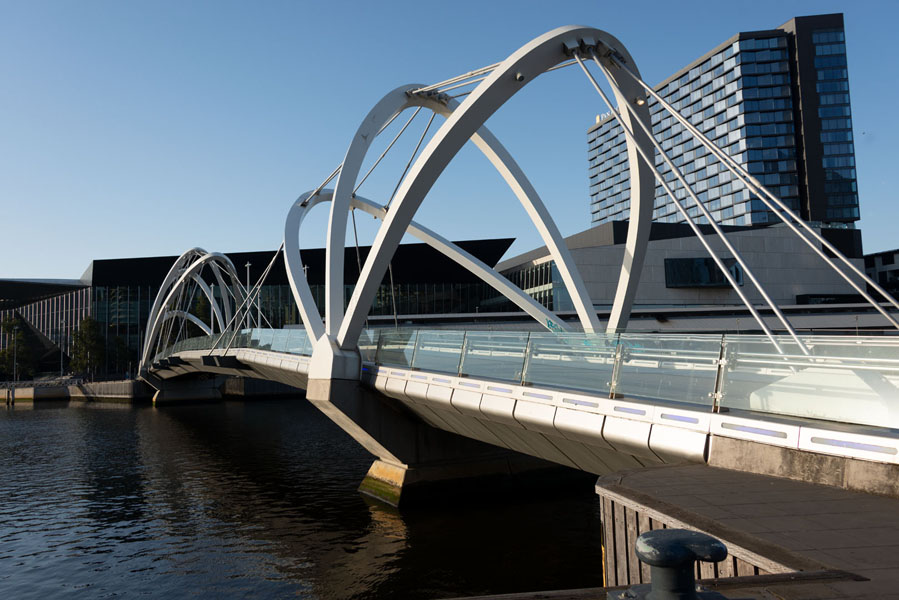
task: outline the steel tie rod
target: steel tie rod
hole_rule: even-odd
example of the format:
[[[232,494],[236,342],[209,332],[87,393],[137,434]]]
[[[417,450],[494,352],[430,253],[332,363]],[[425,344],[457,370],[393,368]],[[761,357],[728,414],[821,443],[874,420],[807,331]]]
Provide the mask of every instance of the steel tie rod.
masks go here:
[[[783,354],[783,351],[769,328],[753,305],[748,300],[733,278],[729,271],[705,239],[698,227],[679,200],[678,200],[668,184],[655,167],[654,161],[650,159],[643,150],[636,142],[634,134],[626,125],[620,115],[584,64],[579,55],[575,52],[574,57],[598,93],[607,105],[629,139],[645,162],[652,170],[656,178],[684,217],[696,236],[750,312],[779,353]]]
[[[632,72],[620,59],[612,54],[611,59],[630,77],[641,86],[664,108],[707,148],[741,181],[799,237],[810,247],[832,268],[895,327],[899,330],[899,323],[861,286],[854,281],[841,269],[811,240],[796,226],[802,227],[820,244],[837,257],[867,284],[881,294],[888,303],[899,310],[899,303],[880,286],[854,265],[828,241],[819,234],[807,223],[749,173],[726,152],[710,141],[691,123],[662,98],[655,90]]]
[[[798,337],[795,331],[780,309],[773,301],[742,257],[729,241],[720,226],[686,181],[681,172],[657,142],[649,129],[643,121],[637,118],[633,108],[630,104],[626,104],[627,108],[646,135],[650,138],[666,164],[687,192],[700,211],[706,218],[713,229],[726,248],[744,270],[750,280],[764,300],[774,313],[804,354],[809,353],[805,345]],[[611,80],[610,74],[597,58],[595,50],[590,50],[594,62],[607,77]]]

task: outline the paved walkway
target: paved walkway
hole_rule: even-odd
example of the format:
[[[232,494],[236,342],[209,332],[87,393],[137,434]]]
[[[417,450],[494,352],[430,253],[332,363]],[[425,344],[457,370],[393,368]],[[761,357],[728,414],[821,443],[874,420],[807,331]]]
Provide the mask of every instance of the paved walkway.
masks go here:
[[[870,581],[837,581],[764,586],[758,589],[740,588],[743,597],[769,598],[822,600],[842,598],[871,599],[899,599],[899,500],[819,485],[698,465],[654,468],[606,476],[599,479],[596,486],[643,504],[651,501],[654,508],[724,540],[733,540],[745,548],[755,548],[760,554],[775,553],[783,564],[794,563],[804,570],[812,570],[816,564],[826,569],[844,570],[864,577]],[[727,595],[736,597],[737,590],[720,590]]]

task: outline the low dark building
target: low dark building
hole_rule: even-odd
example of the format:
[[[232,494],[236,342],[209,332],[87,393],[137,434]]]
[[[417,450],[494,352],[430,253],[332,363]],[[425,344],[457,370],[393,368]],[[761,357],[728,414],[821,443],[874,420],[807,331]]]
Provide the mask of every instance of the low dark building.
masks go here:
[[[151,308],[161,283],[177,256],[93,260],[79,280],[0,280],[0,320],[15,318],[27,329],[33,346],[38,341],[47,348],[38,370],[58,369],[60,346],[67,356],[71,353],[74,333],[85,318],[90,317],[99,322],[106,347],[103,372],[128,373],[134,370]],[[375,300],[370,315],[475,313],[492,289],[467,270],[425,244],[404,244],[399,247]],[[261,289],[259,301],[263,314],[275,328],[301,323],[300,317],[290,289],[282,254],[265,251],[227,253],[239,273],[245,275],[252,286],[274,259],[274,263]],[[459,247],[493,267],[515,240],[504,238],[456,242]],[[308,265],[307,278],[319,308],[323,313],[325,249],[301,250],[303,264]],[[370,248],[347,248],[345,259],[345,302],[349,300],[359,273],[359,265],[364,263]],[[10,335],[0,333],[0,352],[11,344]]]

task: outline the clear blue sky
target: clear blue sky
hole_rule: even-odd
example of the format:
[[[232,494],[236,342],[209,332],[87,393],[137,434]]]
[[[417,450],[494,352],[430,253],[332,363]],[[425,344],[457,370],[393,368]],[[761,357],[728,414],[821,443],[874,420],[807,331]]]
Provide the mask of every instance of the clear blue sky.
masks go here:
[[[0,0],[0,277],[79,277],[92,259],[177,254],[193,246],[220,251],[275,249],[280,242],[287,209],[300,193],[316,186],[340,161],[361,118],[384,93],[404,83],[432,83],[502,59],[535,36],[560,25],[583,24],[607,30],[627,45],[647,81],[656,83],[737,32],[776,27],[793,16],[837,12],[845,15],[865,251],[899,248],[893,178],[897,169],[895,104],[899,75],[894,47],[899,3],[867,1],[644,2],[538,1],[371,2],[81,1]],[[605,109],[580,72],[568,68],[537,78],[490,119],[489,126],[525,169],[567,236],[589,226],[585,131]],[[457,157],[428,196],[416,219],[453,239],[516,236],[515,253],[533,248],[539,240],[515,199],[482,157],[468,148]],[[360,194],[380,200],[389,195],[426,121],[419,120]],[[303,247],[322,245],[325,207],[304,230]],[[361,244],[370,243],[374,230],[370,217],[359,218]]]

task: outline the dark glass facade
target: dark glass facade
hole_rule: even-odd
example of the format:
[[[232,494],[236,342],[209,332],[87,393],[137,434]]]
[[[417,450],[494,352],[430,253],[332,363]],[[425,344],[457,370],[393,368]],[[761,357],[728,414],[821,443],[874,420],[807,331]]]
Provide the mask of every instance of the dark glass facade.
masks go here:
[[[654,88],[671,105],[806,220],[844,225],[859,219],[844,34],[841,14],[796,18],[776,30],[741,33]],[[766,207],[654,100],[649,99],[653,134],[717,222],[727,225],[753,225],[767,223],[773,219]],[[625,135],[611,114],[606,114],[588,131],[588,162],[592,223],[596,224],[629,219],[630,188]],[[687,221],[660,185],[656,186],[653,219],[658,222],[679,223]],[[693,220],[707,222],[658,154],[654,162]]]
[[[41,297],[25,298],[31,291],[22,288],[31,284],[11,281],[0,287],[4,303],[0,305],[0,319],[17,315],[54,346],[61,346],[68,356],[71,352],[72,336],[84,318],[90,317],[99,322],[106,346],[104,370],[106,374],[132,373],[137,363],[151,309],[160,284],[177,257],[95,260],[82,277],[59,294],[40,289]],[[487,299],[494,296],[493,289],[465,269],[424,244],[404,244],[399,247],[392,261],[393,289],[387,276],[377,292],[370,314],[374,316],[394,315],[477,313]],[[228,254],[240,274],[247,268],[247,280],[255,283],[274,257],[274,263],[253,309],[264,316],[264,325],[278,328],[302,323],[288,283],[282,255],[274,256],[273,252],[245,252]],[[312,294],[322,316],[324,311],[324,249],[302,250],[303,263],[309,267],[307,274]],[[458,241],[460,247],[490,265],[495,264],[512,243],[513,239]],[[355,249],[348,249],[345,259],[345,306],[349,301],[358,275]],[[194,312],[208,322],[208,304],[204,310],[198,305]],[[8,345],[8,337],[0,332],[0,351]],[[213,296],[221,301],[221,288],[211,285]],[[364,261],[370,248],[362,247],[359,258]]]
[[[813,30],[812,39],[815,53],[816,89],[819,101],[818,114],[821,126],[820,137],[823,147],[822,165],[825,173],[824,196],[826,200],[826,216],[828,220],[857,219],[859,215],[857,187],[845,39],[845,32],[840,28],[825,28]]]

